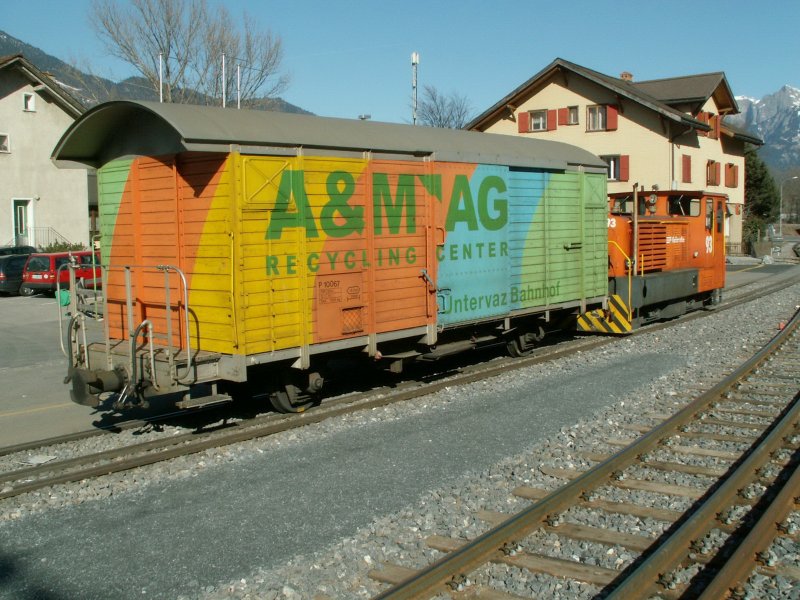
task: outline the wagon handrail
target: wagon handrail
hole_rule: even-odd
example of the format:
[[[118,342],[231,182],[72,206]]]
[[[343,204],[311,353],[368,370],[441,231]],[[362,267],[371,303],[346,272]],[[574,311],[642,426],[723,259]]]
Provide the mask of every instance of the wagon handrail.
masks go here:
[[[183,376],[178,377],[176,369],[176,381],[180,383],[186,383],[184,380],[191,371],[193,359],[191,353],[191,337],[189,313],[188,290],[188,286],[185,274],[179,267],[172,265],[156,265],[156,269],[166,273],[173,271],[178,274],[182,282],[183,288],[183,294],[185,318],[186,339],[187,369]]]
[[[60,303],[61,290],[60,281],[60,274],[63,268],[67,268],[72,264],[68,261],[56,267],[56,287],[55,294],[58,317],[59,335],[59,339],[61,350],[65,357],[70,358],[71,352],[69,354],[65,347],[63,337],[63,326],[62,307]],[[74,289],[75,281],[74,271],[71,270],[69,275],[70,281],[70,287]],[[77,313],[77,308],[73,311]]]
[[[169,272],[175,272],[181,279],[186,335],[185,340],[187,361],[186,372],[179,376],[176,371],[174,379],[179,383],[187,383],[186,378],[191,372],[194,361],[192,354],[191,335],[189,314],[188,285],[184,272],[178,266],[165,264],[151,265],[133,264],[117,265],[109,264],[104,271],[109,272],[113,270],[123,270],[126,274],[126,298],[129,335],[133,336],[133,314],[131,284],[129,280],[131,271],[135,269],[147,269],[164,272],[166,276]],[[169,314],[171,307],[169,300],[169,287],[167,282],[166,288],[165,306]],[[170,333],[168,342],[171,348],[172,341]],[[167,314],[167,323],[171,324],[171,320]],[[170,362],[173,360],[170,352]],[[180,305],[178,309],[180,314]]]

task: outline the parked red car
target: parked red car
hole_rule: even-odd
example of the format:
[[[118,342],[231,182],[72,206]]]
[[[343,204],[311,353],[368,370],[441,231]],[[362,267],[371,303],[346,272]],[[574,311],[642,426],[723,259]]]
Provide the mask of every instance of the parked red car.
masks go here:
[[[19,292],[23,295],[29,296],[38,292],[55,293],[57,286],[57,276],[61,289],[69,288],[69,273],[66,267],[59,271],[59,267],[69,262],[70,257],[74,257],[78,265],[76,272],[76,279],[86,279],[92,281],[99,279],[101,274],[99,253],[95,253],[95,267],[92,269],[92,251],[80,251],[49,253],[36,253],[29,256],[23,272],[22,285]]]

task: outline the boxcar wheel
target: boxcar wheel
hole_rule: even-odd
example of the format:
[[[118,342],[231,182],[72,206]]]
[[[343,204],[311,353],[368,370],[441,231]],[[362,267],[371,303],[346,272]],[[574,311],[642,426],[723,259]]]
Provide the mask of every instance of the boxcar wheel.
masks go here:
[[[303,412],[309,408],[314,404],[314,400],[306,394],[303,394],[299,388],[293,385],[289,384],[285,388],[272,393],[269,396],[271,404],[276,411],[282,413],[298,413]]]
[[[540,326],[533,332],[520,333],[509,338],[506,343],[507,349],[510,355],[517,358],[530,355],[534,351],[537,342],[541,341],[545,335],[544,329]]]
[[[527,345],[523,342],[524,336],[515,337],[507,341],[507,350],[510,356],[518,358],[530,355],[533,351],[534,347],[533,345]]]

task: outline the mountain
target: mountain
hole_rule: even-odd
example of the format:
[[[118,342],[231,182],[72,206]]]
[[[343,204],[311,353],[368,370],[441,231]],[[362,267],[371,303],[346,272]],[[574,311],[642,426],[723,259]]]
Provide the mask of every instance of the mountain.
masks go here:
[[[743,97],[736,98],[742,113],[725,118],[733,125],[755,133],[764,140],[765,144],[759,151],[760,158],[774,171],[783,172],[800,167],[800,90],[786,85],[778,91],[759,100]]]
[[[118,82],[86,73],[55,57],[0,30],[0,56],[21,54],[40,70],[48,74],[69,93],[88,108],[103,101],[124,99],[135,100],[158,100],[158,95],[144,78],[134,77]],[[307,114],[311,113],[280,98],[257,98],[253,103],[258,109]]]

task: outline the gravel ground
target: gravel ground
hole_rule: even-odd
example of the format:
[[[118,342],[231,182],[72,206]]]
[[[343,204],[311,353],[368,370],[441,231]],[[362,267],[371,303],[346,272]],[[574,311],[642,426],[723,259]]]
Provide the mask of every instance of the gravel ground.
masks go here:
[[[417,568],[441,555],[423,544],[431,534],[472,538],[490,527],[473,515],[478,509],[512,513],[528,503],[510,494],[516,485],[555,489],[563,480],[540,473],[541,466],[581,470],[590,467],[582,452],[612,452],[619,449],[608,441],[636,437],[622,425],[651,423],[653,419],[639,415],[668,414],[687,402],[681,390],[718,376],[761,346],[794,311],[800,292],[798,285],[772,296],[695,322],[623,340],[599,351],[579,353],[557,363],[541,365],[462,388],[453,388],[401,405],[372,410],[241,445],[211,451],[133,472],[55,488],[0,502],[0,598],[68,597],[229,598],[368,598],[384,588],[367,577],[382,561]],[[596,586],[577,584],[496,565],[474,576],[480,583],[512,581],[509,591],[528,597],[583,598],[597,594]],[[604,515],[577,508],[564,515],[566,520],[653,537],[664,531],[662,522]],[[648,498],[656,507],[686,509],[691,500],[641,492],[610,490],[604,499]],[[552,555],[574,560],[588,554],[591,543],[552,543]],[[618,569],[628,565],[634,554],[620,547],[606,548],[602,566]],[[798,596],[790,581],[776,584],[785,598]],[[654,460],[686,460],[662,449],[652,455]],[[727,462],[709,458],[704,465],[726,466]],[[193,528],[206,530],[203,535],[187,536]],[[797,557],[796,547],[785,554]]]

